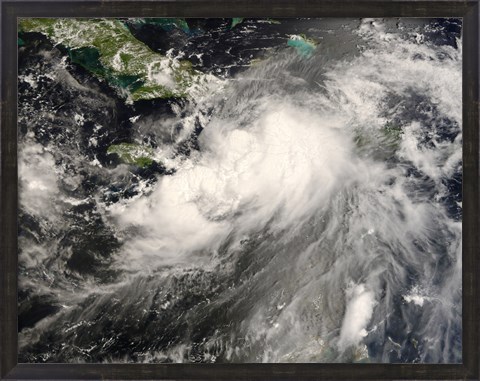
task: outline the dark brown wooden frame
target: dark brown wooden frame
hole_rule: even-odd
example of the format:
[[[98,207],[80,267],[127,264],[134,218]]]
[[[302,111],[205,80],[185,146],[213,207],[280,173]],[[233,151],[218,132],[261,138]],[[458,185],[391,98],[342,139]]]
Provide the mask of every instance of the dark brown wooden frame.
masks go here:
[[[480,285],[479,237],[480,233],[479,172],[479,0],[442,0],[426,1],[404,0],[397,1],[379,0],[178,0],[141,1],[1,1],[1,108],[0,237],[0,379],[223,379],[228,380],[345,379],[449,379],[478,380],[480,359],[479,341]],[[17,135],[16,114],[17,78],[17,17],[76,17],[143,17],[147,16],[208,17],[463,17],[463,255],[463,364],[431,364],[118,364],[17,364]]]

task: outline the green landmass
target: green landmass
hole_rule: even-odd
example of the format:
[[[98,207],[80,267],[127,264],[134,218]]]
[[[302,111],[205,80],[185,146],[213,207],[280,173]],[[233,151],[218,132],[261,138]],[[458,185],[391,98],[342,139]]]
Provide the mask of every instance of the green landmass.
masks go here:
[[[107,150],[107,154],[114,154],[118,155],[121,161],[127,164],[135,165],[143,168],[149,166],[154,162],[153,155],[153,149],[149,147],[143,146],[138,144],[128,143],[122,143],[118,144],[110,145]]]
[[[387,122],[384,127],[381,131],[384,137],[383,142],[390,150],[396,151],[400,146],[402,139],[403,131],[402,127],[391,122]]]
[[[401,126],[397,125],[392,122],[387,122],[384,127],[383,131],[386,137],[388,137],[396,141],[400,139],[403,132],[403,130]]]
[[[270,24],[275,24],[277,25],[282,23],[278,20],[273,19],[269,18],[268,17],[267,22]]]
[[[231,28],[233,28],[237,25],[241,23],[244,19],[245,18],[232,18]]]
[[[385,152],[393,153],[399,148],[402,140],[403,130],[401,126],[389,121],[387,121],[383,127],[374,132],[367,133],[361,129],[355,130],[355,134],[353,140],[357,148],[362,151],[369,150],[370,152],[372,148],[379,149]]]
[[[173,59],[152,51],[149,47],[134,37],[122,21],[114,19],[84,19],[22,18],[19,24],[19,31],[24,32],[37,32],[43,34],[56,44],[60,44],[66,48],[72,61],[82,66],[97,76],[106,80],[111,84],[126,93],[128,98],[133,101],[144,99],[179,97],[186,97],[190,86],[198,80],[198,74],[192,67],[189,61]],[[188,28],[188,24],[180,19],[151,19],[161,20],[167,25],[177,25],[181,28]]]

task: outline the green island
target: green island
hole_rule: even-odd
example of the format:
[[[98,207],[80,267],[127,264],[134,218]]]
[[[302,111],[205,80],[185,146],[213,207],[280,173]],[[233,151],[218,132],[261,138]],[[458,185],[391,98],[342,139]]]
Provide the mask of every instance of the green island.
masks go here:
[[[118,144],[110,145],[107,150],[107,154],[117,154],[121,161],[127,164],[135,165],[142,168],[150,166],[154,162],[153,155],[153,149],[142,145],[130,143],[122,143]]]
[[[114,86],[131,101],[146,99],[180,97],[186,97],[191,86],[200,80],[199,73],[194,70],[190,62],[165,56],[153,51],[146,45],[133,36],[126,25],[122,21],[113,19],[22,18],[19,23],[19,29],[20,33],[33,32],[41,33],[47,37],[55,44],[61,45],[67,49],[72,62],[81,65],[98,77],[104,79]],[[168,19],[168,25],[176,26],[182,29],[189,26],[181,21],[171,21],[177,19]]]
[[[234,27],[242,22],[244,18],[232,18],[231,27],[231,28],[235,28]]]

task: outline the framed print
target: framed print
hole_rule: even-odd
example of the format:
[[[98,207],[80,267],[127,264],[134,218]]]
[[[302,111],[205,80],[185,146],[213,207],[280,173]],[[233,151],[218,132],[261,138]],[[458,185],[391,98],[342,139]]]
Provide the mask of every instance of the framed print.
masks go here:
[[[479,213],[479,1],[356,1],[266,2],[175,1],[47,2],[2,1],[1,250],[1,379],[479,379],[479,364]]]

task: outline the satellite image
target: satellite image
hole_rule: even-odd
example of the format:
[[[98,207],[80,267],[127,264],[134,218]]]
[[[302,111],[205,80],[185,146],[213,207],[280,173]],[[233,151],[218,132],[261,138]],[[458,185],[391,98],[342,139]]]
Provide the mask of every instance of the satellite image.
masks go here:
[[[18,68],[19,286],[18,305],[19,363],[462,363],[462,24],[460,19],[312,19],[24,18],[18,22]]]

